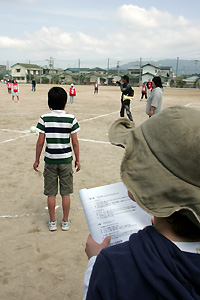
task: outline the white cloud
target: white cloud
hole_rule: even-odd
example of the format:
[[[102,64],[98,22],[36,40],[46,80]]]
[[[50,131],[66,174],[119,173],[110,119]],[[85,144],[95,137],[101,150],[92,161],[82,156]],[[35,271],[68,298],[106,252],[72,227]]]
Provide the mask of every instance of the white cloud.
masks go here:
[[[17,38],[13,38],[2,36],[0,36],[0,48],[4,49],[8,49],[27,50],[29,47],[29,42],[28,40],[24,41],[26,40],[21,40]]]
[[[192,51],[192,49],[200,49],[200,43],[199,37],[200,27],[200,23],[194,23],[193,21],[185,19],[183,16],[176,17],[166,11],[160,11],[153,7],[149,9],[143,8],[133,5],[124,5],[118,8],[118,17],[121,23],[121,28],[123,28],[123,32],[130,47],[127,45],[127,49],[133,48],[133,52],[138,53],[147,57],[148,53],[161,57],[165,56],[166,57],[175,56],[180,53],[188,51]]]
[[[56,58],[68,59],[85,58],[91,59],[96,58],[131,58],[148,57],[171,58],[184,54],[186,58],[191,58],[190,53],[195,53],[199,56],[200,42],[199,37],[200,27],[200,23],[196,23],[181,16],[178,18],[166,11],[160,11],[153,7],[148,9],[139,7],[134,5],[122,5],[112,17],[110,27],[106,26],[104,38],[100,37],[98,33],[98,27],[94,35],[89,33],[91,29],[78,30],[73,33],[61,28],[44,26],[34,32],[25,32],[24,38],[17,37],[13,39],[7,36],[0,36],[0,49],[9,49],[19,53],[25,51],[25,56],[34,59],[48,57],[52,55]]]

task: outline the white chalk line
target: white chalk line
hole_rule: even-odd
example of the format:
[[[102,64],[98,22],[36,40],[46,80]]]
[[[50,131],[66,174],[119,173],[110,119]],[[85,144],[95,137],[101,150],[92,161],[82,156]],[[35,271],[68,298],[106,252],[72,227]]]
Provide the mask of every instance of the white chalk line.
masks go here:
[[[189,103],[183,106],[189,107],[187,106],[199,107],[200,105],[200,103]]]
[[[25,134],[27,135],[20,136],[16,138],[11,139],[0,142],[0,144],[11,142],[21,138],[24,138],[25,136],[29,136],[29,134]]]
[[[30,133],[30,130],[19,131],[17,130],[4,129],[0,129],[0,131],[10,132],[23,133]]]
[[[119,110],[117,111],[106,114],[101,115],[94,117],[86,119],[85,119],[78,121],[79,123],[89,121],[103,117],[118,113],[119,113]],[[145,106],[145,104],[141,104],[143,105],[140,105],[132,107],[133,111],[136,107],[137,108]]]
[[[81,141],[90,142],[97,143],[110,144],[110,142],[101,141],[86,139],[80,139],[80,138],[77,140]]]
[[[94,117],[82,120],[78,121],[79,123],[89,121],[103,117],[118,113],[118,111],[117,111],[110,113],[101,115]]]
[[[44,213],[30,213],[24,214],[8,215],[0,215],[0,219],[11,218],[18,218],[25,217],[38,216],[47,215],[50,213],[46,212],[42,212]],[[70,208],[70,210],[83,210],[83,208],[82,207],[79,207],[75,208]],[[45,209],[49,209],[47,208],[45,207]],[[57,208],[60,206],[55,207]]]

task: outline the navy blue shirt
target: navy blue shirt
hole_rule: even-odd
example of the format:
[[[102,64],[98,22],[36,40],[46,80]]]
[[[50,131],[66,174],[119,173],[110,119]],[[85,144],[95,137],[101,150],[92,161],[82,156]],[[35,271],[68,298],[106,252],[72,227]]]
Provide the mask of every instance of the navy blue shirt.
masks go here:
[[[103,249],[97,257],[91,277],[87,296],[87,300],[154,300],[162,299],[171,300],[195,300],[200,299],[200,255],[182,251],[169,240],[157,232],[153,226],[149,226],[135,234],[131,235],[129,241],[124,243]]]

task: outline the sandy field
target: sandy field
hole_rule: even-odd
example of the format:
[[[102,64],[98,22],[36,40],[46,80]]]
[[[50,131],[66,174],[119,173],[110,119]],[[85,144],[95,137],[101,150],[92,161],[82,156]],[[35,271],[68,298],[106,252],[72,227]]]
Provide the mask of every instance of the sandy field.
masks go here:
[[[93,86],[76,86],[77,95],[73,105],[67,104],[66,111],[75,115],[79,122],[81,129],[78,134],[80,145],[81,172],[74,173],[74,192],[71,198],[71,208],[70,212],[71,224],[69,232],[61,232],[60,225],[56,232],[49,232],[47,227],[48,215],[46,198],[43,194],[43,156],[39,168],[40,174],[36,173],[32,167],[35,157],[35,146],[38,134],[29,132],[30,127],[36,125],[41,114],[48,112],[47,94],[52,85],[38,85],[35,93],[31,91],[31,85],[20,85],[20,103],[12,103],[5,84],[0,84],[0,155],[1,159],[0,178],[1,195],[0,200],[0,300],[32,300],[67,299],[78,300],[82,299],[83,278],[87,262],[87,258],[84,251],[86,240],[89,232],[78,194],[79,189],[88,188],[114,183],[120,181],[120,162],[123,156],[123,149],[109,145],[107,132],[112,121],[119,117],[120,103],[120,87],[100,87],[98,96],[93,94]],[[179,104],[194,107],[200,110],[200,89],[177,89],[165,88],[163,96],[164,102],[164,107],[172,106]],[[136,126],[148,119],[145,113],[146,100],[140,101],[141,88],[135,88],[135,98],[130,105]],[[59,225],[62,217],[61,199],[58,195],[56,214]],[[68,92],[70,86],[63,86]]]

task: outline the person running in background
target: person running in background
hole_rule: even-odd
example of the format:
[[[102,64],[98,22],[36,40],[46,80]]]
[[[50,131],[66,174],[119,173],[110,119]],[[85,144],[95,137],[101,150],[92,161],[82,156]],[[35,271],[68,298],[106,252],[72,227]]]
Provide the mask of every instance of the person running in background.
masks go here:
[[[7,83],[8,93],[11,94],[12,86],[10,80],[8,80]]]
[[[68,219],[70,207],[70,196],[73,192],[73,180],[72,159],[73,161],[71,143],[75,154],[75,165],[77,173],[81,168],[79,160],[79,144],[77,136],[77,133],[80,128],[78,123],[74,115],[66,113],[64,110],[67,102],[67,93],[62,87],[52,87],[48,93],[48,105],[51,111],[48,113],[41,116],[38,122],[37,127],[39,134],[38,140],[36,146],[36,157],[33,166],[34,170],[38,172],[38,168],[40,161],[40,157],[46,139],[46,148],[44,160],[45,161],[44,174],[44,193],[47,197],[47,200],[50,220],[48,224],[49,230],[53,231],[57,230],[57,222],[55,218],[55,214],[56,196],[58,192],[58,180],[59,178],[60,192],[62,198],[63,216],[61,224],[62,230],[65,231],[69,230],[69,219]]]
[[[36,87],[36,81],[34,77],[33,76],[32,83],[32,91],[34,91],[35,93]]]
[[[19,98],[19,87],[17,82],[14,78],[12,85],[12,102],[14,102],[14,97],[16,96],[19,104],[20,101]]]
[[[73,82],[70,87],[69,95],[70,97],[70,104],[73,104],[74,100],[75,95],[76,97],[76,92]]]
[[[142,101],[142,100],[145,95],[145,99],[147,99],[147,90],[146,83],[143,83],[142,88],[142,93],[140,101]]]
[[[96,79],[96,82],[94,84],[94,94],[97,93],[98,93],[98,84]]]

